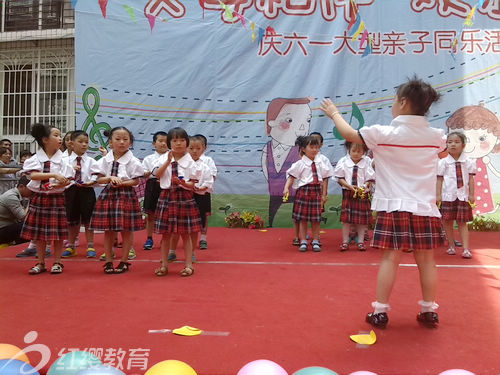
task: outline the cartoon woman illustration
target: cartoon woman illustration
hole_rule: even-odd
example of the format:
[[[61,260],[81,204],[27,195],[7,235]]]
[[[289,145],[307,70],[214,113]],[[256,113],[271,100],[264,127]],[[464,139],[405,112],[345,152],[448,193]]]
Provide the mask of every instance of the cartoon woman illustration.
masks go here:
[[[269,207],[269,226],[271,227],[273,223],[275,215],[283,202],[283,191],[286,180],[286,171],[295,161],[299,160],[299,147],[294,145],[298,136],[306,136],[309,132],[312,113],[309,104],[315,98],[275,98],[270,103],[267,110],[266,119],[266,134],[272,138],[265,146],[262,153],[262,167],[265,177],[268,182],[270,196]],[[291,189],[288,202],[293,202],[295,195],[295,190]]]
[[[490,161],[489,153],[500,153],[500,121],[495,114],[482,105],[465,106],[459,109],[446,121],[446,125],[451,129],[463,129],[467,142],[464,152],[470,158],[476,159],[477,169],[477,173],[475,177],[476,208],[474,208],[474,214],[482,214],[491,213],[497,210],[498,206],[495,206],[488,176],[488,170],[496,176],[500,178],[500,173]]]

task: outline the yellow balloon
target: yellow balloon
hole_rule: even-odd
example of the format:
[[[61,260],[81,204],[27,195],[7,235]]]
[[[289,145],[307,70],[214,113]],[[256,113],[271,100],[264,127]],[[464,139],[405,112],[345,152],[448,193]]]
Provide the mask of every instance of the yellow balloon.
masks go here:
[[[5,359],[14,359],[22,361],[27,363],[30,364],[29,358],[27,356],[19,347],[9,344],[0,343],[0,360]]]
[[[156,364],[147,371],[144,375],[198,375],[193,368],[187,364],[181,361],[175,360],[166,360]]]

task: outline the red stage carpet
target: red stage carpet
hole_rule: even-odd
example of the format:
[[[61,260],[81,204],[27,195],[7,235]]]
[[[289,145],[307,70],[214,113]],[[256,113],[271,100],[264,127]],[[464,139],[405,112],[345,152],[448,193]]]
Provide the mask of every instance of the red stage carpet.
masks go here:
[[[328,230],[322,235],[323,249],[321,253],[300,253],[291,244],[293,230],[289,229],[269,229],[265,232],[241,229],[209,228],[209,250],[197,252],[198,261],[193,277],[180,278],[181,262],[170,264],[168,277],[157,277],[152,273],[159,260],[159,240],[152,251],[142,251],[145,233],[137,233],[135,241],[138,256],[128,273],[120,275],[105,275],[102,270],[103,261],[85,259],[85,247],[81,244],[78,257],[65,260],[64,274],[30,276],[27,272],[36,260],[15,258],[15,254],[26,246],[21,245],[0,250],[0,341],[24,348],[36,344],[46,345],[51,351],[50,362],[39,372],[44,375],[58,355],[72,349],[98,352],[103,360],[131,375],[143,374],[155,363],[169,359],[176,359],[187,363],[201,375],[235,375],[244,364],[257,359],[269,359],[281,365],[290,374],[304,367],[322,366],[343,375],[358,370],[368,370],[380,374],[436,374],[447,369],[460,368],[479,374],[500,374],[500,328],[500,257],[498,233],[470,233],[474,259],[468,260],[445,254],[445,248],[436,252],[439,266],[439,311],[441,323],[439,329],[431,330],[419,326],[415,318],[421,298],[417,271],[411,254],[404,255],[391,301],[390,321],[387,330],[376,330],[378,342],[370,347],[360,346],[349,340],[349,335],[370,331],[370,326],[363,320],[374,298],[379,252],[371,248],[365,253],[352,249],[345,253],[338,252],[341,236],[340,230]],[[192,337],[183,337],[168,333],[148,333],[153,329],[173,329],[187,325],[203,329],[209,334]],[[27,354],[33,364],[40,363],[38,349]],[[23,340],[30,331],[38,332],[36,340],[29,344]],[[102,235],[97,234],[96,248],[102,249]]]

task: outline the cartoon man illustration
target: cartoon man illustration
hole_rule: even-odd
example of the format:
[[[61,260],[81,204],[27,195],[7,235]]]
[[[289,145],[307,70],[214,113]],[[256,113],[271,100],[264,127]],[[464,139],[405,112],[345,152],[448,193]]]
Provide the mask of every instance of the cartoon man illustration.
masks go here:
[[[268,107],[266,117],[266,134],[272,138],[265,146],[262,153],[262,166],[265,177],[268,183],[270,197],[269,206],[269,226],[271,227],[273,223],[275,215],[283,202],[283,191],[286,180],[286,172],[295,161],[299,160],[299,150],[295,143],[298,136],[304,136],[309,134],[310,125],[312,114],[309,104],[315,98],[276,98],[271,101]],[[295,194],[295,190],[291,189],[288,202],[293,201]]]
[[[500,152],[500,121],[495,114],[482,105],[465,106],[459,109],[446,121],[446,125],[451,129],[462,130],[466,136],[467,142],[464,151],[469,158],[476,159],[477,169],[477,173],[475,177],[475,185],[476,202],[477,206],[473,210],[474,214],[480,214],[491,213],[497,210],[498,206],[495,206],[493,199],[488,172],[493,173],[495,176],[500,177],[500,173],[491,162],[489,154]]]

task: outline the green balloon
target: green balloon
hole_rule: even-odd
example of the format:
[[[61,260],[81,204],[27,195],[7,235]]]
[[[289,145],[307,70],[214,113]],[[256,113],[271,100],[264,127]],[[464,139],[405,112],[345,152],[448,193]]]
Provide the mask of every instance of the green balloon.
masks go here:
[[[320,367],[308,367],[297,371],[292,374],[293,375],[338,375],[337,373],[333,371],[326,368]]]
[[[76,351],[74,352],[70,352],[62,356],[55,361],[50,368],[47,375],[76,375],[79,371],[98,366],[103,365],[99,358],[92,354],[88,352],[82,351]]]

